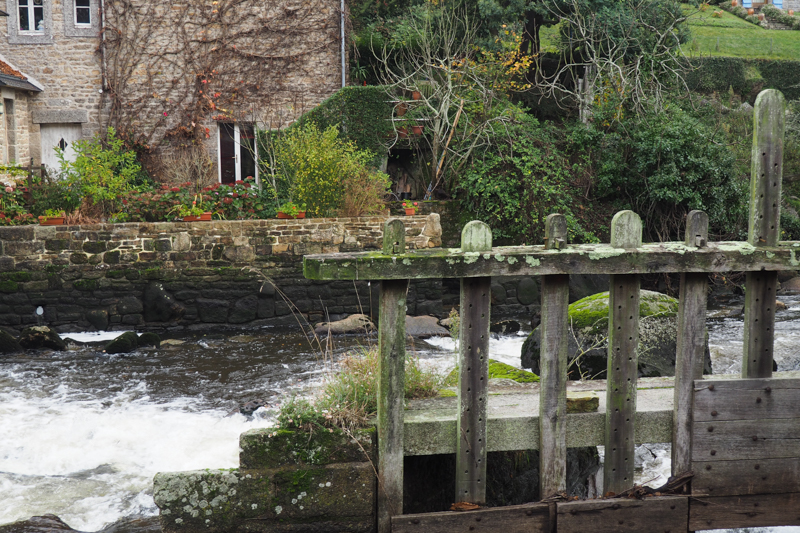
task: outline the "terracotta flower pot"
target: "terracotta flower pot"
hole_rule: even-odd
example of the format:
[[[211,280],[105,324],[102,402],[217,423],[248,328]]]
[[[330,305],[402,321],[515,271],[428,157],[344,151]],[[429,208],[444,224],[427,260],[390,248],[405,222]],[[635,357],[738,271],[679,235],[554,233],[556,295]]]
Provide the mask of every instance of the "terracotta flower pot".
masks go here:
[[[64,225],[65,221],[65,216],[39,216],[38,219],[40,225]]]
[[[411,127],[412,129],[412,133],[415,135],[421,135],[423,131],[423,125],[412,125]]]
[[[406,208],[405,211],[405,215],[408,216],[412,216],[415,214],[416,210],[417,209],[410,209]]]
[[[408,106],[404,103],[402,103],[397,106],[396,111],[396,115],[397,117],[401,117],[405,115],[408,110]]]
[[[416,91],[412,91],[412,99],[415,100],[420,100],[422,96],[420,91],[418,91],[414,90]]]
[[[755,10],[753,8],[749,8],[747,11],[748,15],[752,15],[755,14]]]
[[[789,16],[794,16],[794,10],[791,10],[791,8],[788,12]]]
[[[399,138],[403,139],[407,138],[408,134],[407,129],[406,127],[401,127],[397,128],[397,133],[399,137]]]
[[[205,212],[200,215],[190,215],[183,217],[183,221],[186,222],[207,221],[211,221],[212,213],[210,212]]]
[[[277,214],[277,218],[280,219],[304,219],[305,217],[306,212],[302,211],[294,215],[289,214],[282,212],[279,211]]]
[[[734,7],[738,6],[738,0],[731,0],[731,6]]]

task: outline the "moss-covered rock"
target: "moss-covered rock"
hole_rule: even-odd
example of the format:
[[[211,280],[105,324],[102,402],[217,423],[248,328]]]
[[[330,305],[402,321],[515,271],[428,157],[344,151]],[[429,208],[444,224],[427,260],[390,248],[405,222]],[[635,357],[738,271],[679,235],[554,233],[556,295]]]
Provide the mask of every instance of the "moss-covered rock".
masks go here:
[[[518,369],[510,365],[497,361],[493,359],[489,359],[488,366],[488,375],[489,379],[497,378],[500,379],[509,379],[521,383],[533,383],[539,381],[539,376],[529,371]],[[458,367],[452,370],[443,383],[444,386],[458,386]],[[440,393],[440,397],[445,395]]]
[[[569,317],[571,325],[568,342],[568,351],[571,363],[569,370],[569,379],[605,379],[607,363],[607,338],[609,293],[605,291],[579,300],[569,306]],[[667,295],[651,291],[640,290],[639,323],[638,367],[640,377],[674,376],[676,348],[678,300]],[[537,327],[529,336],[522,348],[521,360],[522,366],[535,372],[539,372],[540,340],[540,328]],[[707,346],[704,373],[711,373],[710,355]]]
[[[301,431],[263,428],[250,430],[240,434],[240,467],[245,468],[277,468],[289,465],[325,465],[335,463],[374,461],[375,428],[360,429],[353,438],[338,430],[331,432],[326,429],[322,429],[311,434]]]
[[[0,330],[0,354],[7,354],[18,353],[23,351],[22,347],[14,336],[4,330]]]
[[[159,335],[153,332],[146,332],[139,335],[138,342],[138,346],[151,346],[159,348],[161,343],[161,339]]]
[[[58,351],[63,351],[67,349],[66,344],[54,330],[46,326],[35,326],[24,329],[20,334],[19,343],[24,349],[50,349]]]
[[[128,353],[133,351],[139,346],[137,333],[128,330],[107,344],[104,350],[107,354]]]

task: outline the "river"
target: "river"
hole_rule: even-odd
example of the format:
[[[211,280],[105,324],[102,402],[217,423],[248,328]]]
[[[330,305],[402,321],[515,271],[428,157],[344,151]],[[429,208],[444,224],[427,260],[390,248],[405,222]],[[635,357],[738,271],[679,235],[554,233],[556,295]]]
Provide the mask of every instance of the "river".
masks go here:
[[[260,329],[168,337],[173,344],[125,355],[108,355],[102,352],[102,344],[78,347],[69,351],[0,359],[0,427],[4,433],[0,445],[0,525],[48,513],[56,514],[77,531],[97,531],[124,518],[156,516],[152,495],[152,477],[156,472],[238,467],[238,434],[250,428],[270,426],[279,399],[293,392],[305,393],[319,383],[337,355],[369,340],[353,338],[339,340],[326,356],[311,347],[302,333]],[[724,317],[728,311],[710,311],[709,336],[715,373],[738,372],[742,349],[742,317]],[[781,297],[788,308],[777,313],[775,358],[781,370],[800,370],[800,297]],[[637,449],[637,480],[657,486],[669,475],[669,445],[655,445]],[[444,371],[454,364],[451,340],[435,339],[430,342],[418,341],[409,347],[420,359]],[[492,339],[490,350],[493,358],[518,366],[523,334]],[[238,413],[238,406],[257,398],[268,404],[249,418]],[[117,333],[104,335],[65,335],[84,341],[114,337]],[[758,529],[762,532],[800,533],[800,527]],[[730,308],[742,305],[734,300]]]

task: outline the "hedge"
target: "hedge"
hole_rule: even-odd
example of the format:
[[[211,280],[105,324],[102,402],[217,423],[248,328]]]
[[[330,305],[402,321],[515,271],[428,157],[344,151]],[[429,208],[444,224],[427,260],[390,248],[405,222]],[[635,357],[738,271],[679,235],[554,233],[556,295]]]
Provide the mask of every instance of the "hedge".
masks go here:
[[[686,77],[687,84],[691,90],[701,92],[725,92],[732,88],[735,93],[747,97],[756,89],[779,89],[788,100],[800,99],[800,61],[759,59],[750,59],[726,57],[705,57],[690,59],[690,70]]]

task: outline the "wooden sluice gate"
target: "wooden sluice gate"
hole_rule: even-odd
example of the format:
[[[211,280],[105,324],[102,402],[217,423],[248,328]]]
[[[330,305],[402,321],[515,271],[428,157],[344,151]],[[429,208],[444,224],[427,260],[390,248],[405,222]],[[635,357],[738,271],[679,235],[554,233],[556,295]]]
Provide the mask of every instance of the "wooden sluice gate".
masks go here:
[[[779,91],[763,91],[756,101],[748,240],[741,242],[710,242],[707,216],[698,210],[688,214],[684,242],[642,244],[642,222],[637,214],[624,210],[613,217],[609,244],[568,244],[566,219],[557,213],[547,217],[544,246],[493,247],[490,227],[475,220],[463,228],[461,248],[406,251],[403,221],[394,218],[386,223],[382,252],[310,255],[303,260],[306,278],[322,280],[380,280],[380,368],[378,420],[378,532],[494,531],[512,532],[679,532],[757,526],[800,525],[800,380],[795,372],[772,377],[777,271],[800,269],[800,242],[779,241],[785,102]],[[404,409],[405,301],[409,280],[429,278],[461,278],[458,396],[448,413]],[[486,493],[486,455],[488,451],[539,449],[541,502],[473,511],[403,515],[403,455],[456,453],[456,502],[485,503]],[[541,370],[536,403],[487,395],[491,276],[541,276]],[[568,283],[570,274],[610,274],[607,381],[601,409],[596,413],[567,414]],[[649,380],[636,380],[640,273],[681,273],[675,376],[672,389],[648,388]],[[741,379],[702,378],[708,273],[746,271],[745,336]],[[566,489],[566,448],[604,444],[603,492],[629,496],[571,502],[560,496]],[[672,478],[688,480],[669,496],[634,492],[634,446],[641,442],[672,442]]]

